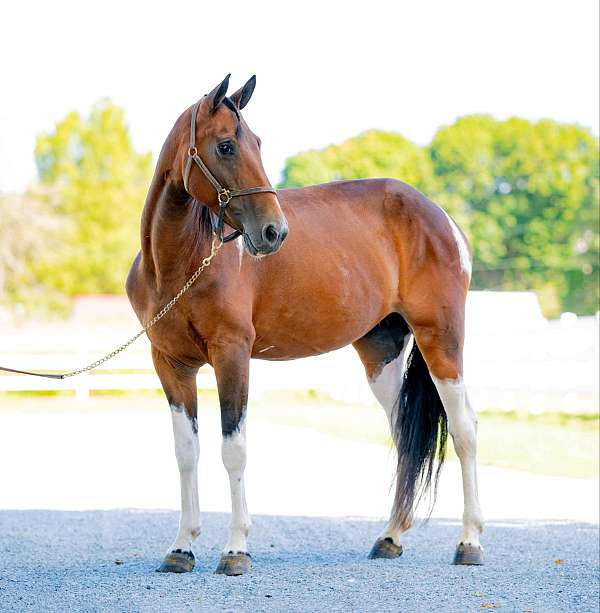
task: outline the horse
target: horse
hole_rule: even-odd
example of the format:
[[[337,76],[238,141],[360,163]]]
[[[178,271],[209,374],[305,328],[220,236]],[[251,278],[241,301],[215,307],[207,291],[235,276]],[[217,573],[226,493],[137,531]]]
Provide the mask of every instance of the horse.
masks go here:
[[[414,188],[398,180],[385,178],[341,181],[295,189],[272,189],[262,166],[260,138],[252,132],[241,113],[254,92],[255,76],[228,97],[229,76],[178,117],[162,148],[141,216],[141,249],[133,263],[126,282],[127,295],[140,322],[147,322],[185,283],[212,249],[221,249],[178,304],[161,322],[148,330],[153,362],[170,408],[181,489],[181,511],[178,533],[157,572],[190,572],[196,563],[191,545],[201,532],[197,477],[199,455],[196,374],[207,363],[213,367],[217,383],[222,433],[222,459],[229,478],[232,508],[229,535],[215,572],[240,576],[253,566],[246,542],[251,525],[245,498],[246,424],[250,359],[287,360],[318,355],[352,344],[362,362],[372,391],[386,413],[397,454],[396,486],[389,520],[368,554],[369,558],[398,558],[403,552],[401,536],[412,524],[416,505],[427,491],[433,498],[449,432],[460,462],[464,497],[463,529],[454,553],[454,564],[477,565],[484,563],[480,537],[484,523],[478,498],[476,456],[477,419],[467,397],[463,376],[465,302],[471,275],[471,254],[467,239],[449,215]],[[224,225],[235,232],[222,239]]]

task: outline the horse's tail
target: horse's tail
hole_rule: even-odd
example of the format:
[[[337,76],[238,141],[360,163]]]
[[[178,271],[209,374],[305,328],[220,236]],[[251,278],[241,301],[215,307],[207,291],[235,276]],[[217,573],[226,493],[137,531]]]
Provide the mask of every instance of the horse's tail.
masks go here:
[[[433,488],[430,509],[430,513],[435,501],[438,479],[444,459],[447,439],[447,419],[441,400],[432,380],[423,357],[415,341],[414,343],[407,364],[397,405],[393,425],[393,437],[398,454],[395,497],[393,505],[391,520],[394,527],[403,530],[408,529],[412,522],[414,510],[424,493]]]

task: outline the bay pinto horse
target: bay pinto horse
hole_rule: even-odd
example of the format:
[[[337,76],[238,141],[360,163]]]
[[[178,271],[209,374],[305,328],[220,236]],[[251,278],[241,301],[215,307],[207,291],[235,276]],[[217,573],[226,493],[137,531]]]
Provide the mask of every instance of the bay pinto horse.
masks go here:
[[[482,564],[484,555],[479,541],[482,525],[476,478],[476,417],[468,402],[462,375],[465,300],[471,273],[471,258],[465,237],[448,215],[415,189],[395,179],[341,181],[298,189],[271,190],[262,165],[259,140],[240,114],[254,91],[255,77],[227,98],[228,78],[178,118],[162,149],[141,218],[141,247],[127,279],[127,293],[140,322],[147,322],[178,291],[208,253],[221,197],[207,174],[189,159],[196,155],[218,185],[249,192],[231,200],[224,212],[225,223],[242,234],[224,247],[173,311],[148,332],[154,364],[170,406],[181,485],[181,514],[178,534],[157,571],[186,572],[194,568],[192,545],[201,528],[197,486],[198,443],[196,373],[203,364],[211,363],[217,379],[222,425],[222,458],[230,480],[232,515],[229,536],[216,572],[238,576],[251,568],[247,544],[250,522],[245,499],[246,423],[250,358],[285,360],[318,355],[352,343],[362,361],[373,393],[386,411],[398,456],[395,494],[389,522],[373,546],[369,558],[395,558],[402,554],[401,536],[412,524],[414,508],[424,491],[436,484],[449,430],[461,465],[464,497],[463,530],[454,555],[454,564]]]

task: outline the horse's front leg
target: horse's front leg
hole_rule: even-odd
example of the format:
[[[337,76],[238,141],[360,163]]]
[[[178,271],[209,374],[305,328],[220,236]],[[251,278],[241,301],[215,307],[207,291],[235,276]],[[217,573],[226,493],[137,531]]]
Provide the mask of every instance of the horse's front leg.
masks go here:
[[[192,543],[200,535],[200,516],[198,498],[198,486],[197,467],[199,456],[199,446],[197,430],[197,403],[196,380],[197,369],[187,367],[166,357],[153,347],[152,352],[155,367],[170,405],[174,436],[175,453],[180,475],[181,497],[181,513],[178,534],[157,571],[178,573],[189,572],[194,568],[195,560],[192,550]]]
[[[244,472],[246,464],[246,414],[248,391],[249,363],[251,344],[247,339],[221,343],[210,352],[217,380],[221,412],[222,437],[222,459],[228,474],[230,484],[232,513],[228,540],[215,573],[229,575],[240,575],[250,571],[251,561],[247,545],[247,538],[251,524],[247,509],[244,486]]]

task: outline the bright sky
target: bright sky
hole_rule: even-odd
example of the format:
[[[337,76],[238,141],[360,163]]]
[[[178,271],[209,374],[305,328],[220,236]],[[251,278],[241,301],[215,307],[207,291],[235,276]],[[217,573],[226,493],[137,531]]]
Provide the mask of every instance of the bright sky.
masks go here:
[[[71,109],[87,113],[95,101],[106,96],[125,108],[136,147],[157,153],[177,116],[231,71],[232,92],[256,72],[258,88],[244,114],[251,127],[263,139],[263,159],[271,181],[277,181],[286,157],[302,150],[321,147],[375,127],[397,131],[421,145],[428,142],[437,128],[466,113],[487,112],[501,119],[515,114],[532,119],[544,117],[583,124],[598,134],[599,75],[598,0],[446,0],[342,2],[321,0],[265,2],[244,0],[136,2],[54,0],[50,2],[4,2],[0,17],[0,191],[22,190],[35,176],[33,150],[36,134],[47,131]]]

